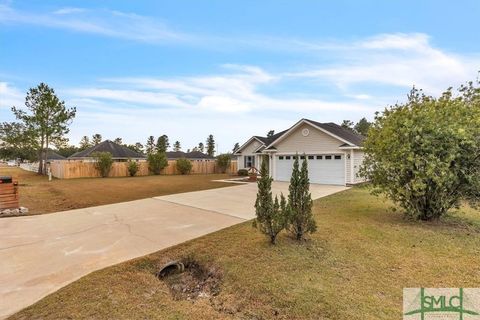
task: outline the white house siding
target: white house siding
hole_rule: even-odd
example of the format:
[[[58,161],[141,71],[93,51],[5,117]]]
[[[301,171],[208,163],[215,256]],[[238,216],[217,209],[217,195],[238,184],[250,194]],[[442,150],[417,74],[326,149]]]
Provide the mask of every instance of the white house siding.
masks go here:
[[[345,152],[339,149],[339,146],[344,143],[319,130],[307,124],[303,124],[274,146],[277,150],[277,154],[288,153],[292,154],[298,152],[299,154],[306,153],[314,154],[321,153],[335,153],[342,154]],[[308,136],[303,136],[301,132],[305,129],[309,130]]]
[[[252,156],[259,155],[254,153],[254,152],[261,144],[258,140],[254,139],[251,142],[241,150],[241,154],[238,158],[238,168],[240,169],[244,169],[244,157],[247,156]],[[259,168],[260,163],[258,161],[258,156],[255,160],[255,166]]]
[[[364,179],[358,176],[358,173],[361,165],[364,159],[364,153],[363,151],[355,150],[354,153],[354,164],[353,162],[354,168],[354,182],[352,183],[360,183],[365,181]]]

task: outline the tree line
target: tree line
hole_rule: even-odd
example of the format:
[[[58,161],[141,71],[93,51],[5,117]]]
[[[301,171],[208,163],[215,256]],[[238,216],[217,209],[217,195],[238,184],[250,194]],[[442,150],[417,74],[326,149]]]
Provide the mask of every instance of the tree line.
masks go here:
[[[46,166],[48,151],[54,150],[64,157],[68,157],[75,153],[96,145],[102,142],[102,135],[98,133],[88,136],[83,136],[80,141],[78,147],[70,144],[66,136],[70,131],[69,127],[76,115],[76,108],[66,106],[64,101],[58,98],[53,88],[44,83],[40,83],[37,87],[30,88],[26,95],[24,108],[13,106],[11,109],[17,121],[0,123],[0,159],[19,159],[39,162],[38,173],[46,174]],[[117,138],[112,141],[137,152],[149,155],[155,153],[165,153],[170,147],[168,136],[164,134],[155,139],[155,136],[149,136],[145,144],[138,142],[134,144],[124,144],[122,138]],[[190,150],[205,153],[211,156],[215,156],[215,139],[211,133],[207,138],[205,144],[200,142]],[[180,141],[174,141],[172,151],[178,151],[182,149]]]

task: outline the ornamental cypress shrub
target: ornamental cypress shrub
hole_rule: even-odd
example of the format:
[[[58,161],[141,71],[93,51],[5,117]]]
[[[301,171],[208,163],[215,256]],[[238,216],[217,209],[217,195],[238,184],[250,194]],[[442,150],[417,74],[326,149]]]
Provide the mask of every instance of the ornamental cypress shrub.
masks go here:
[[[268,174],[267,161],[263,161],[261,168],[261,178],[257,181],[258,189],[255,205],[256,213],[256,218],[253,223],[253,226],[269,237],[271,244],[275,244],[277,235],[285,228],[287,220],[287,207],[285,198],[282,193],[280,203],[277,196],[273,201],[271,186],[273,179]]]
[[[309,189],[308,164],[305,156],[300,170],[299,167],[298,153],[295,158],[289,189],[287,214],[288,212],[288,229],[296,240],[302,240],[306,234],[315,232],[317,228],[312,212],[313,201],[310,194]]]

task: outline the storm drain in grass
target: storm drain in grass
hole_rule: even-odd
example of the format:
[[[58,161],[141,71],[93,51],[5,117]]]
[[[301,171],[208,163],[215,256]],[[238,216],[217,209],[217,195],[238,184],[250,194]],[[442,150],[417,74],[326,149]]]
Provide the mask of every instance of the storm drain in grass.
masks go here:
[[[193,300],[199,298],[209,298],[218,295],[220,292],[220,286],[222,278],[222,274],[220,269],[214,266],[204,264],[192,258],[188,257],[178,261],[171,262],[163,266],[157,274],[157,277],[167,285],[173,298],[176,300]]]

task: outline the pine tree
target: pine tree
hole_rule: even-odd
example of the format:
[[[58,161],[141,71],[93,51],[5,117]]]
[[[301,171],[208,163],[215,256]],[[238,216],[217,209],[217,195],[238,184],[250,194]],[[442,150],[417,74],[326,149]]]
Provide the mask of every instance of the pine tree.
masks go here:
[[[42,83],[36,87],[29,90],[25,99],[25,108],[21,109],[16,107],[12,107],[12,111],[18,120],[20,120],[27,129],[32,138],[38,141],[39,150],[38,151],[39,164],[38,173],[45,174],[46,170],[47,154],[51,144],[55,145],[63,140],[65,135],[69,133],[69,127],[76,114],[76,108],[67,108],[64,101],[60,100],[55,93],[54,89],[49,87],[46,83]]]
[[[214,138],[212,134],[210,134],[207,139],[206,143],[207,149],[207,154],[210,156],[214,156],[215,152],[215,142]]]
[[[173,147],[175,152],[177,152],[181,150],[181,145],[179,141],[177,141],[174,143],[174,147]]]
[[[92,145],[97,145],[102,142],[102,135],[97,133],[92,136]]]
[[[155,145],[155,140],[154,136],[149,136],[147,139],[146,145],[145,147],[147,155],[151,154],[155,152],[156,144]]]
[[[88,136],[83,136],[80,141],[79,144],[79,150],[82,151],[92,146],[91,145],[91,144]]]
[[[312,210],[313,203],[309,189],[308,164],[305,156],[302,165],[301,170],[299,170],[299,158],[297,153],[295,159],[289,188],[288,205],[288,211],[289,215],[288,222],[288,229],[297,240],[302,240],[305,234],[315,232],[317,228],[316,223],[313,217]]]
[[[282,193],[280,203],[279,203],[277,195],[273,201],[271,186],[273,179],[268,174],[267,162],[266,161],[262,163],[261,172],[261,177],[258,181],[258,190],[255,204],[256,214],[256,218],[253,223],[253,226],[269,237],[271,244],[275,244],[277,235],[285,228],[288,215],[286,201]]]
[[[123,143],[123,139],[120,137],[116,137],[118,138],[115,138],[113,142],[117,144],[122,145]]]
[[[198,151],[202,152],[203,154],[204,150],[204,145],[201,141],[198,145]]]
[[[238,142],[237,141],[234,145],[233,149],[232,150],[233,154],[234,153],[240,148],[240,146]]]
[[[163,153],[167,151],[170,146],[168,136],[166,135],[162,135],[157,139],[156,150],[158,152]]]

